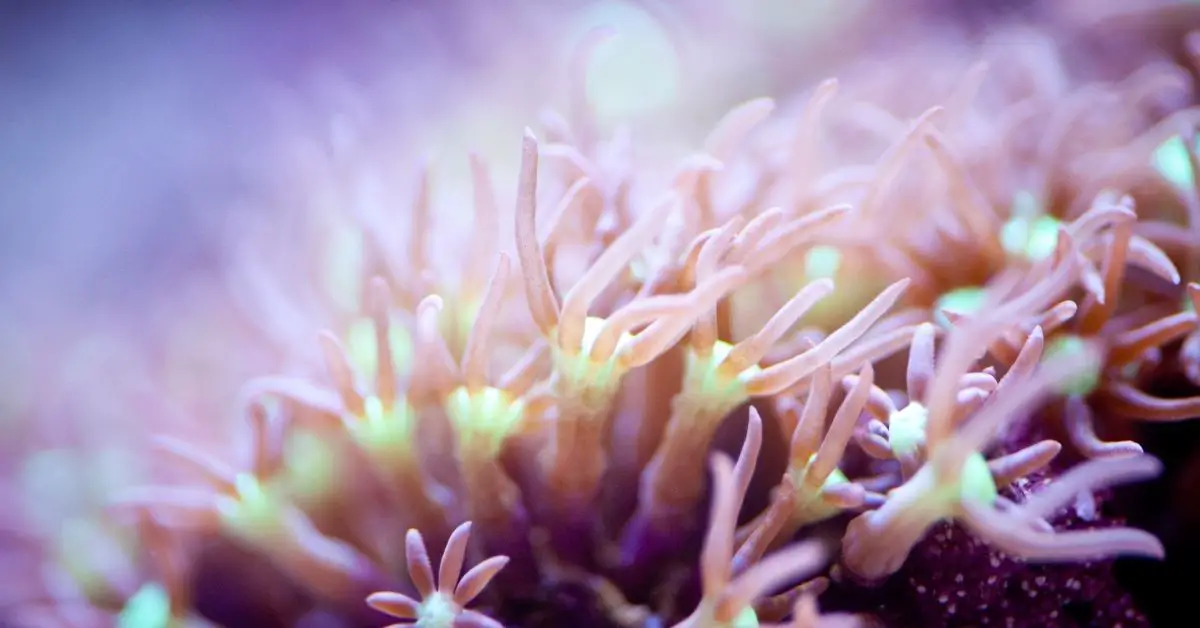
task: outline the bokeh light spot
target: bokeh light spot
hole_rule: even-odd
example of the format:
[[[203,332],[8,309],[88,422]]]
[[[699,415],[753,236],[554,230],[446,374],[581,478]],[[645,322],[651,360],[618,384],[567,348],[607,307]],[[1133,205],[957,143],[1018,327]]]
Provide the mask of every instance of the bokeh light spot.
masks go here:
[[[616,35],[598,45],[586,70],[586,94],[589,103],[601,120],[611,120],[653,112],[674,103],[678,96],[680,84],[680,60],[674,45],[662,25],[647,12],[628,2],[610,1],[595,4],[580,16],[580,31],[585,33],[597,28],[611,28]]]

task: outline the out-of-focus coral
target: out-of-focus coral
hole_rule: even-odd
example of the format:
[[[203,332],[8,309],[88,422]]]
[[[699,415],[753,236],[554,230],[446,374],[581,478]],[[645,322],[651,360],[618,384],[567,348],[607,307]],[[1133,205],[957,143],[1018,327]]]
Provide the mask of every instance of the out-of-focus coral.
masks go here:
[[[0,333],[4,494],[13,506],[0,536],[5,558],[0,619],[24,625],[386,625],[384,614],[423,626],[782,626],[1149,625],[1117,558],[1171,558],[1173,530],[1128,505],[1141,488],[1108,488],[1160,474],[1189,487],[1177,455],[1156,461],[1155,430],[1190,426],[1197,413],[1200,200],[1197,196],[1194,11],[1174,3],[1023,3],[952,8],[935,1],[812,3],[803,10],[774,0],[746,2],[593,2],[538,9],[522,2],[502,10],[454,2],[329,13],[297,9],[293,26],[332,62],[254,93],[264,127],[240,129],[234,180],[161,194],[214,209],[191,233],[166,230],[118,270],[88,270],[89,261],[9,273],[0,292],[15,315]],[[223,161],[198,133],[179,135],[181,159],[144,172],[147,191],[179,168]],[[271,59],[270,45],[230,34],[249,59]],[[164,81],[161,111],[178,111],[185,86]],[[426,45],[434,52],[409,66],[386,54]],[[48,284],[72,293],[53,312]],[[142,115],[147,129],[184,126]],[[182,250],[207,238],[220,253]],[[213,34],[218,20],[176,32]],[[1122,41],[1120,59],[1097,43]],[[246,8],[247,25],[267,19]]]

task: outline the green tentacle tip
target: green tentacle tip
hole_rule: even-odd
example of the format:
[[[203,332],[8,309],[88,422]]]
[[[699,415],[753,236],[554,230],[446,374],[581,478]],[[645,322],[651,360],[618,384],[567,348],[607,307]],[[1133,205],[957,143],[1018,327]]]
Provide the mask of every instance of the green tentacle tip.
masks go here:
[[[928,419],[928,411],[921,403],[912,402],[892,415],[889,419],[889,444],[894,454],[898,457],[915,454],[925,442]]]
[[[816,523],[833,517],[842,512],[841,508],[830,504],[823,499],[823,492],[834,487],[850,483],[849,478],[839,469],[835,467],[826,478],[820,487],[814,490],[807,487],[806,480],[811,466],[816,457],[815,453],[810,455],[804,465],[796,467],[795,462],[788,470],[797,492],[792,518],[806,525]]]
[[[690,388],[704,397],[725,403],[741,403],[747,396],[744,380],[751,378],[762,370],[759,365],[752,365],[741,372],[730,377],[721,367],[734,348],[733,344],[723,341],[717,341],[713,346],[710,355],[703,358],[689,351],[687,361],[687,379]]]
[[[174,623],[171,613],[169,596],[163,587],[156,583],[147,583],[140,588],[126,603],[117,620],[117,627],[122,628],[166,628]]]
[[[346,335],[346,349],[352,364],[359,372],[372,378],[378,371],[378,356],[375,327],[372,319],[363,317],[358,319],[351,324]],[[389,330],[389,336],[394,362],[398,365],[410,364],[413,356],[412,340],[406,328],[400,324],[391,324]]]
[[[584,332],[579,352],[573,354],[565,352],[560,348],[555,349],[555,361],[560,374],[572,387],[582,387],[594,390],[614,391],[624,373],[618,369],[618,361],[614,359],[599,361],[593,359],[591,355],[594,346],[608,321],[598,317],[586,317]],[[618,342],[618,354],[621,346],[634,339],[630,333],[623,333]]]
[[[447,594],[437,592],[422,602],[419,608],[419,618],[416,625],[431,628],[453,628],[456,619],[459,615],[459,609]]]
[[[1044,354],[1043,364],[1067,357],[1085,354],[1089,349],[1087,341],[1080,336],[1068,334],[1056,337],[1051,341]],[[1101,364],[1097,363],[1091,365],[1081,373],[1068,379],[1060,388],[1060,392],[1069,395],[1088,395],[1096,389],[1100,381]]]
[[[469,448],[482,447],[486,454],[497,455],[504,441],[520,422],[524,413],[524,403],[519,399],[515,399],[506,391],[492,387],[485,388],[473,394],[464,387],[460,387],[453,392],[447,402],[447,412],[454,424],[462,447]]]
[[[804,262],[805,276],[808,281],[835,277],[840,269],[842,261],[842,254],[838,248],[828,245],[819,245],[813,247],[806,253]]]
[[[1002,226],[1000,237],[1003,249],[1011,255],[1034,261],[1045,259],[1053,253],[1057,245],[1061,221],[1050,215],[1030,216],[1014,210],[1014,216]]]
[[[280,504],[260,481],[252,473],[239,473],[235,481],[236,497],[223,497],[218,500],[218,510],[225,525],[237,533],[252,539],[258,539],[272,535],[281,523],[281,511]]]
[[[747,607],[738,614],[730,625],[733,628],[758,628],[760,625],[757,615],[752,607]]]
[[[987,505],[993,505],[997,501],[999,493],[986,459],[980,453],[973,453],[964,464],[960,481],[961,491],[960,495],[962,499],[967,499]]]
[[[362,443],[372,449],[384,451],[406,450],[412,446],[416,418],[413,408],[403,399],[398,399],[392,408],[386,408],[378,396],[371,396],[365,399],[365,420],[360,424],[355,434]]]
[[[302,497],[313,497],[327,494],[337,486],[339,468],[337,454],[332,445],[311,431],[296,430],[285,443],[285,465],[282,480],[284,484],[292,494]]]
[[[977,286],[969,286],[952,290],[942,295],[935,304],[934,311],[934,319],[941,326],[950,326],[950,320],[945,316],[944,312],[965,315],[976,314],[981,308],[986,299],[987,293],[985,289]]]
[[[1187,146],[1182,137],[1176,135],[1161,144],[1156,150],[1153,156],[1152,161],[1155,168],[1162,176],[1178,188],[1186,190],[1195,187],[1195,175],[1192,169]]]

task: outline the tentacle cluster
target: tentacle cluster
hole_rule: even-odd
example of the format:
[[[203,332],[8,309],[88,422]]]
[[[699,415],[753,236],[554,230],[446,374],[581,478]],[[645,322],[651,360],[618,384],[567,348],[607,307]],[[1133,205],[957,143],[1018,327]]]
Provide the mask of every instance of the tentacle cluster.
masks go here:
[[[1192,419],[1200,414],[1200,396],[1157,397],[1144,381],[1172,360],[1197,385],[1196,242],[1195,137],[1186,134],[1192,188],[1176,187],[1193,220],[1184,228],[1147,213],[1128,171],[1142,172],[1169,125],[1197,121],[1194,108],[1153,124],[1133,114],[1144,94],[1170,85],[1161,72],[1068,92],[1030,79],[1029,92],[1003,84],[1000,131],[978,132],[993,103],[981,101],[989,63],[967,67],[944,102],[905,120],[852,98],[854,85],[826,80],[805,98],[781,149],[756,133],[775,113],[775,102],[762,98],[739,105],[666,177],[643,176],[627,129],[606,137],[585,106],[524,132],[510,217],[481,157],[470,160],[474,224],[465,238],[461,273],[446,272],[433,261],[431,173],[419,172],[406,242],[392,248],[378,226],[367,230],[360,313],[317,335],[324,375],[262,378],[247,384],[242,401],[253,444],[250,464],[239,469],[179,440],[163,439],[159,448],[203,482],[205,488],[145,487],[116,496],[111,512],[141,527],[169,622],[185,622],[206,613],[199,576],[184,568],[184,538],[225,541],[270,566],[289,587],[270,607],[297,605],[291,620],[327,612],[366,624],[383,621],[369,609],[430,627],[656,622],[693,628],[855,625],[886,608],[820,614],[816,602],[827,589],[886,584],[937,526],[956,521],[976,539],[1023,562],[1095,565],[1118,556],[1162,558],[1163,546],[1152,534],[1104,519],[1088,530],[1054,528],[1055,515],[1084,494],[1157,474],[1161,466],[1134,441],[1101,440],[1105,426]],[[869,158],[818,150],[833,132],[871,138],[856,144]],[[1093,138],[1085,106],[1098,100],[1113,128]],[[1004,495],[1032,475],[1050,478],[1021,500]],[[743,424],[747,430],[736,464],[722,454]],[[1009,135],[1040,137],[1031,158]],[[428,548],[445,546],[436,581]],[[496,235],[511,217],[513,242]]]

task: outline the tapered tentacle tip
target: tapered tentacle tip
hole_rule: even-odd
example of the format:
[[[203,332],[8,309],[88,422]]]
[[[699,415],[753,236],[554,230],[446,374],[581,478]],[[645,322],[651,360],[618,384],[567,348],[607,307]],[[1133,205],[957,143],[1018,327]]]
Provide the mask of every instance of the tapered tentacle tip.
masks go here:
[[[1166,556],[1166,551],[1165,546],[1159,538],[1152,534],[1140,531],[1134,531],[1141,538],[1139,543],[1140,547],[1137,551],[1130,553],[1134,556],[1139,556],[1146,559],[1157,560],[1165,560]]]
[[[1164,467],[1163,462],[1154,456],[1146,455],[1137,455],[1135,471],[1141,478],[1150,478],[1157,477],[1162,474]]]
[[[399,593],[385,592],[376,592],[366,597],[366,602],[371,608],[396,618],[407,619],[417,619],[420,611],[420,603],[405,595]]]

